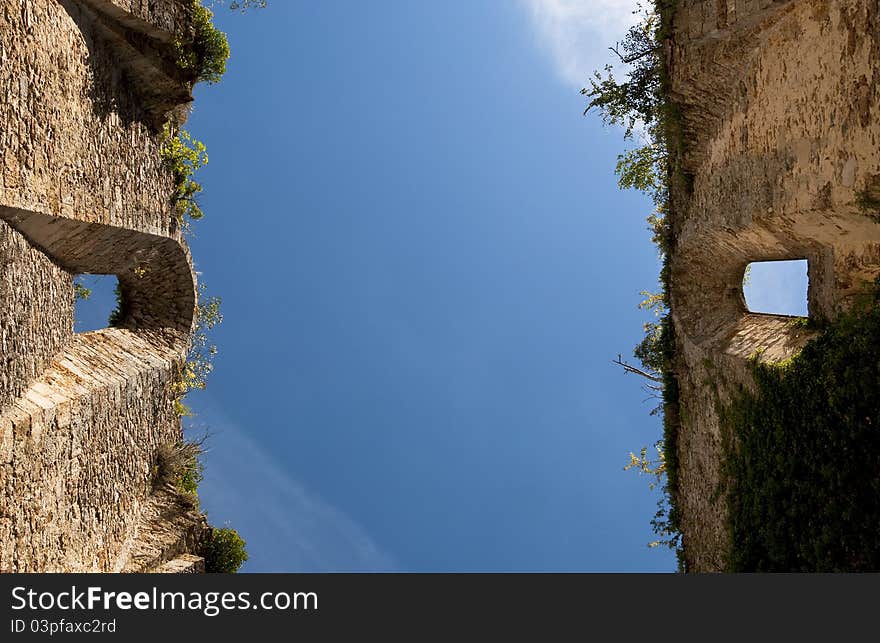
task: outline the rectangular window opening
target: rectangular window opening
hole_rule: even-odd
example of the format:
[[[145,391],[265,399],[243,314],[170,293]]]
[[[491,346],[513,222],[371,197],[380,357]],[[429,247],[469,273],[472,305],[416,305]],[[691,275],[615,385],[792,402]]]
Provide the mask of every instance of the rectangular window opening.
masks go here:
[[[743,292],[748,312],[768,314],[805,317],[809,316],[808,305],[808,263],[806,259],[792,260],[752,262],[746,268],[743,279]]]
[[[118,282],[117,275],[80,274],[74,277],[75,306],[74,311],[74,332],[81,333],[102,329],[114,325],[114,314],[117,309],[118,303],[117,290]]]

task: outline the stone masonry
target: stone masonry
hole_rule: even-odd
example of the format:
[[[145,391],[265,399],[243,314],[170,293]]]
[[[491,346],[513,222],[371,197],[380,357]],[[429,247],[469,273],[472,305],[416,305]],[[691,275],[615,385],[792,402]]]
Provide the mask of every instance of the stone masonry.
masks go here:
[[[161,127],[169,117],[179,120],[191,98],[192,82],[176,68],[172,45],[179,31],[187,28],[191,3],[181,0],[0,0],[0,543],[0,572],[140,571],[200,572],[205,566],[195,553],[206,526],[203,517],[172,488],[156,488],[154,472],[158,448],[183,437],[171,387],[186,354],[196,303],[196,284],[189,252],[170,207],[174,179],[160,159]],[[82,334],[73,333],[73,277],[78,273],[116,274],[127,303],[121,326]]]
[[[673,101],[681,107],[684,147],[681,163],[686,180],[675,183],[671,194],[676,247],[672,261],[670,293],[677,338],[681,428],[679,434],[680,483],[678,496],[687,566],[692,571],[720,571],[728,544],[724,502],[715,493],[719,480],[720,439],[716,400],[727,403],[736,385],[751,385],[746,360],[759,350],[764,360],[782,360],[794,354],[811,336],[788,318],[747,312],[741,288],[745,266],[752,261],[807,259],[809,267],[809,316],[833,320],[880,272],[880,224],[859,204],[860,196],[880,194],[880,5],[874,0],[677,0],[666,52]]]

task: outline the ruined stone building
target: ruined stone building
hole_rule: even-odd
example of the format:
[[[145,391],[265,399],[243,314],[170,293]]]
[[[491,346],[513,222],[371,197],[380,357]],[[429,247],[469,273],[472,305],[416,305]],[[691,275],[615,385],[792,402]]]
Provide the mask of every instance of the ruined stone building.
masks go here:
[[[169,198],[174,190],[174,177],[160,159],[161,127],[191,101],[192,80],[175,65],[174,43],[188,27],[188,3],[177,0],[0,0],[0,377],[0,571],[198,571],[204,566],[197,554],[205,519],[172,489],[155,483],[157,449],[182,439],[172,386],[186,353],[196,302],[196,283],[191,260]],[[116,327],[80,334],[73,332],[74,276],[81,273],[117,275],[124,298],[123,322]]]
[[[745,266],[754,261],[801,259],[808,260],[810,318],[835,319],[880,272],[880,225],[876,216],[869,216],[859,202],[880,199],[880,4],[875,0],[678,0],[674,5],[671,33],[665,51],[672,100],[680,107],[684,144],[681,167],[688,180],[672,184],[673,227],[677,245],[671,263],[670,296],[676,332],[677,374],[680,388],[679,475],[679,508],[688,570],[722,570],[727,541],[724,503],[717,498],[721,441],[716,399],[726,402],[739,383],[749,383],[748,357],[760,353],[763,360],[780,361],[796,353],[815,333],[782,317],[749,313],[743,301],[742,283]]]

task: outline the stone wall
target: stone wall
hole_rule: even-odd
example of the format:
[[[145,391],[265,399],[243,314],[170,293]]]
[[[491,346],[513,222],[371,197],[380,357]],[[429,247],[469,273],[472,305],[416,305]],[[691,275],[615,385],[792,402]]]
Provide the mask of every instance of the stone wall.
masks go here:
[[[149,0],[85,0],[87,4],[119,21],[119,22],[140,33],[147,33],[151,36],[170,42],[170,35],[186,26],[188,18],[187,5],[192,3],[187,0],[167,0],[163,1]]]
[[[156,345],[125,329],[111,329],[78,335],[0,419],[3,436],[0,464],[3,468],[3,525],[0,529],[0,556],[7,571],[111,571],[126,541],[136,533],[143,505],[149,501],[156,447],[178,438],[179,428],[168,386],[177,352],[169,348],[164,359],[157,355]]]
[[[0,175],[0,205],[8,207],[158,233],[168,233],[173,218],[169,215],[168,195],[172,189],[171,178],[163,168],[159,155],[159,142],[153,130],[143,121],[148,118],[134,89],[133,74],[115,64],[117,49],[98,36],[97,22],[90,18],[86,6],[71,1],[37,0],[22,3],[6,0],[0,16],[0,32],[4,37],[0,60],[0,123],[0,149],[4,150]]]
[[[718,499],[720,439],[716,405],[729,401],[731,390],[751,382],[746,360],[761,348],[765,360],[784,360],[801,348],[811,335],[785,318],[747,313],[742,294],[743,270],[752,261],[807,258],[809,266],[809,310],[812,317],[834,319],[880,271],[880,224],[859,206],[860,195],[880,188],[880,8],[875,0],[678,0],[667,56],[672,98],[681,108],[684,148],[681,165],[686,180],[677,182],[671,195],[676,248],[672,259],[670,296],[678,340],[678,365],[682,425],[679,440],[680,480],[678,501],[689,570],[720,570],[727,546],[723,500]]]
[[[175,68],[171,45],[176,31],[188,29],[188,1],[173,0],[0,0],[0,323],[0,571],[144,571],[168,564],[166,571],[202,570],[191,554],[205,526],[197,511],[176,499],[172,491],[154,488],[154,468],[158,446],[181,439],[180,418],[175,414],[173,384],[185,355],[197,299],[191,260],[170,207],[173,178],[159,157],[161,124],[191,100],[191,82]],[[126,315],[121,327],[81,334],[73,333],[73,275],[84,272],[117,275],[126,299]],[[159,518],[170,545],[153,557],[134,556],[154,545]]]
[[[49,360],[70,340],[73,332],[73,292],[70,274],[28,243],[26,239],[5,222],[0,219],[0,302],[4,302],[0,310],[0,357],[2,364],[0,371],[0,410],[5,409],[47,365]]]

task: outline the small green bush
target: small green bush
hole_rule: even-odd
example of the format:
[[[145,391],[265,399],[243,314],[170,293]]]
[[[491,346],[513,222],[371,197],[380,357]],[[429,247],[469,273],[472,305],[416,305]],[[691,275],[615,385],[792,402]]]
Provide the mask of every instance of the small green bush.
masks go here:
[[[236,573],[244,562],[248,560],[248,555],[245,548],[246,544],[237,531],[229,528],[211,528],[210,535],[204,544],[203,553],[207,573]]]
[[[178,67],[196,80],[214,84],[220,81],[226,70],[226,64],[231,52],[226,35],[213,26],[213,13],[198,0],[192,0],[193,29],[190,35],[175,42]]]
[[[169,122],[163,132],[163,142],[160,148],[160,157],[168,170],[172,172],[175,186],[171,201],[175,216],[179,224],[183,224],[186,216],[195,221],[205,216],[195,197],[202,191],[202,185],[193,179],[194,173],[209,162],[205,145],[191,136],[186,130],[175,131]]]
[[[198,486],[203,478],[203,465],[200,459],[204,439],[197,441],[180,442],[161,445],[157,451],[155,470],[155,482],[157,486],[171,482],[180,492],[196,497]]]

